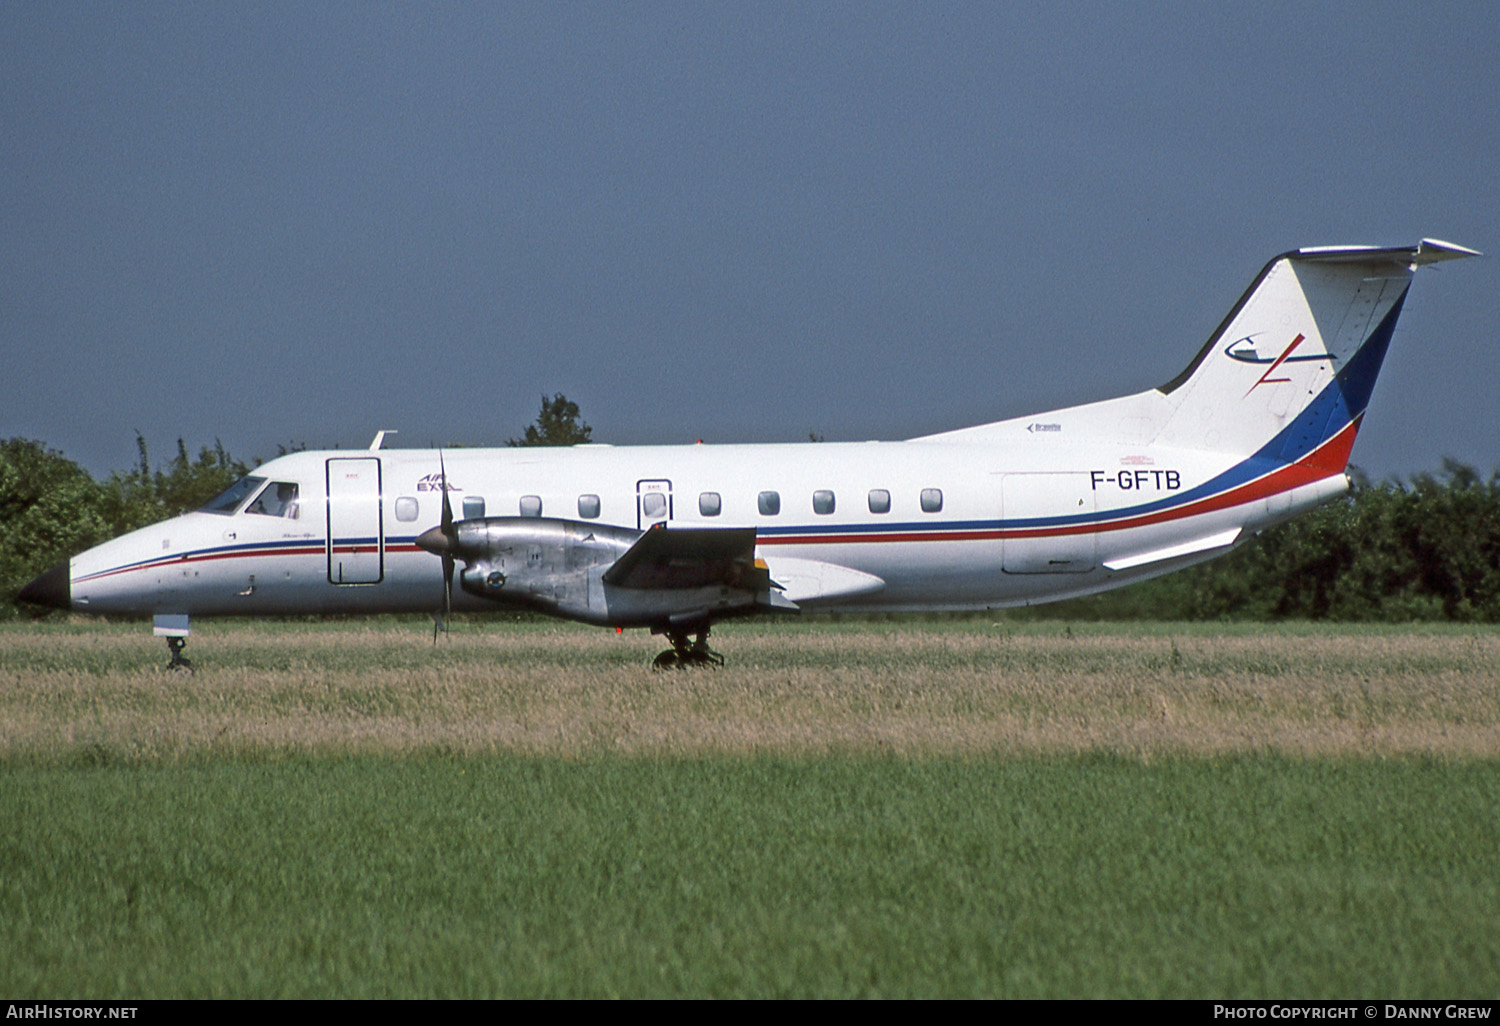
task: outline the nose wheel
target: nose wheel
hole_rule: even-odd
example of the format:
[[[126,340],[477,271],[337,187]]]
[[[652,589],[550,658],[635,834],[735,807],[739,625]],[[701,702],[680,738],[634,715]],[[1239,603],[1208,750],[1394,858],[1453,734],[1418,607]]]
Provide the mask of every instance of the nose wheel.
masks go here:
[[[696,639],[690,642],[688,631],[669,629],[664,632],[673,647],[661,653],[653,660],[652,667],[655,671],[704,667],[719,667],[724,665],[724,657],[710,648],[707,643],[709,628],[705,627],[697,633]]]
[[[186,674],[193,674],[193,668],[190,660],[181,654],[186,643],[186,638],[177,636],[166,637],[171,657],[167,668],[171,672]]]

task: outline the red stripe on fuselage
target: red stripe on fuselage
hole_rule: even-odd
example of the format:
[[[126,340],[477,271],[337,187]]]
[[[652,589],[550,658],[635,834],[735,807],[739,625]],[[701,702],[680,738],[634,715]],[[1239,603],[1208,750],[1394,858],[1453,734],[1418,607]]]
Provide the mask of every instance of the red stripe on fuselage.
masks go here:
[[[1345,470],[1361,417],[1356,417],[1349,425],[1304,458],[1259,478],[1221,493],[1169,509],[1112,520],[1104,519],[1084,524],[1030,528],[1007,528],[954,531],[910,532],[883,534],[863,533],[758,537],[757,545],[796,545],[929,541],[960,541],[1057,537],[1120,530],[1156,524],[1217,511],[1260,500],[1339,474]]]
[[[155,570],[165,567],[228,559],[259,558],[268,555],[324,555],[327,547],[319,545],[315,547],[284,548],[267,551],[255,549],[197,554],[184,554],[159,559],[140,564],[112,569],[77,579],[74,584],[86,583],[124,573]]]

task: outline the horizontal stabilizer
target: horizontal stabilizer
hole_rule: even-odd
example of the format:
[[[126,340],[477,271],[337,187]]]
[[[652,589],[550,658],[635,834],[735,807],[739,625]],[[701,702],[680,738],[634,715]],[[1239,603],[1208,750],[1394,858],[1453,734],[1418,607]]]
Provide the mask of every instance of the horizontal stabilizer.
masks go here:
[[[1435,239],[1424,239],[1414,246],[1387,248],[1364,246],[1307,247],[1296,251],[1295,256],[1303,262],[1346,263],[1371,264],[1386,259],[1401,265],[1411,267],[1425,266],[1443,261],[1483,255],[1480,251]]]
[[[1109,570],[1119,571],[1179,558],[1231,547],[1240,535],[1243,529],[1236,527],[1230,530],[1206,537],[1156,550],[1106,561],[1103,565]]]

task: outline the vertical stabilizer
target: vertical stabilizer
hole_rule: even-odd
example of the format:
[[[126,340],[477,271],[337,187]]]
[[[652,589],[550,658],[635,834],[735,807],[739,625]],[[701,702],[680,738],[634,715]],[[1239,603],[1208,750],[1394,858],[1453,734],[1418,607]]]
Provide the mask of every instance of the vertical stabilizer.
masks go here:
[[[1366,407],[1416,267],[1477,254],[1472,250],[1426,239],[1416,246],[1400,248],[1334,247],[1296,250],[1271,261],[1189,366],[1159,390],[1169,408],[1156,441],[1167,445],[1261,456],[1284,464],[1311,459],[1332,474],[1343,471],[1358,423]]]

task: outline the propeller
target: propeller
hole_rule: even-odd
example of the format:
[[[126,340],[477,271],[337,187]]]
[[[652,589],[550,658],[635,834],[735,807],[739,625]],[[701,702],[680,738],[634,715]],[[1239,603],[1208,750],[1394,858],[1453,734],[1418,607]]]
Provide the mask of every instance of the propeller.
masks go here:
[[[447,543],[442,555],[442,560],[444,587],[444,614],[443,627],[446,632],[451,618],[451,602],[455,560],[454,553],[458,544],[446,475],[445,463],[440,449],[440,472],[442,476],[441,507],[441,518],[440,525],[443,536]]]
[[[451,604],[455,557],[458,541],[448,489],[445,464],[440,449],[441,497],[441,513],[440,526],[423,532],[415,541],[419,547],[442,557],[444,592],[441,620],[434,619],[434,644],[440,629],[446,634],[451,617]]]

